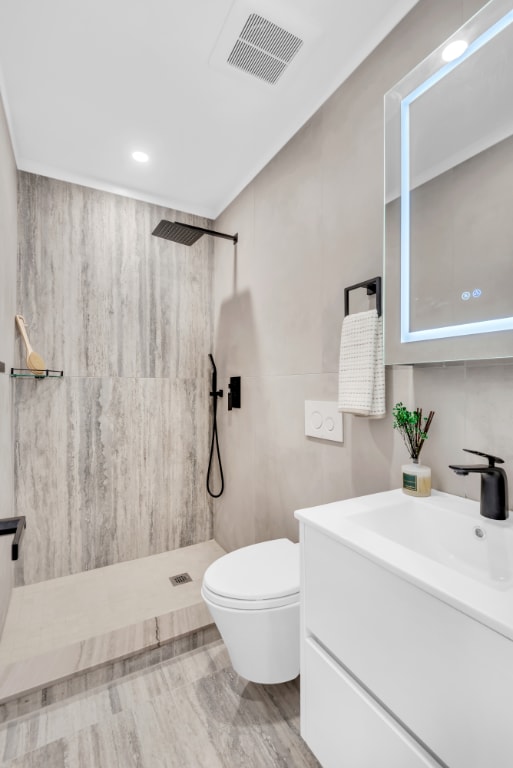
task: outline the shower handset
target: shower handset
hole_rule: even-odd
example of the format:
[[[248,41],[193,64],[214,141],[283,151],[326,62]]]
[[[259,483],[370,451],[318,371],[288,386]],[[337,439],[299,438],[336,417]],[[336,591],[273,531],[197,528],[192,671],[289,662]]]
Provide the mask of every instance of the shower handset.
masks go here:
[[[217,369],[214,361],[213,354],[208,354],[212,365],[212,390],[209,395],[213,398],[213,413],[212,436],[208,466],[207,472],[206,485],[208,493],[214,498],[221,496],[224,490],[224,481],[217,429],[217,398],[223,396],[223,389],[217,390]],[[220,490],[216,493],[211,487],[211,475],[213,468],[214,453],[217,453],[217,457],[221,484]]]
[[[217,369],[214,360],[213,355],[209,353],[209,358],[210,358],[213,370],[212,373],[212,390],[209,395],[215,398],[219,397],[223,397],[223,389],[217,390]]]

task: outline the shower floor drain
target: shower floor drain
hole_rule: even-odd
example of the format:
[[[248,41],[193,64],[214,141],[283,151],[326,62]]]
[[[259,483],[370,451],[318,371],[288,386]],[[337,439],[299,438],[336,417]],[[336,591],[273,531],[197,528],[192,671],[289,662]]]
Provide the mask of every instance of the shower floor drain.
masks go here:
[[[192,579],[188,573],[182,573],[168,578],[173,586],[178,586],[192,581]]]

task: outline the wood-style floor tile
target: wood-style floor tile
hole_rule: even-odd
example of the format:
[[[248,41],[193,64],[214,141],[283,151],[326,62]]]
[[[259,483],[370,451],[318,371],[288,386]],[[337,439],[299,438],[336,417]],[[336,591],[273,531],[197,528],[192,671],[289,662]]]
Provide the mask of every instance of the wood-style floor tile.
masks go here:
[[[218,641],[210,645],[96,689],[86,692],[0,727],[0,764],[6,768],[152,768],[319,768],[319,764],[299,735],[299,688],[296,681],[276,686],[257,685],[243,680],[232,670],[224,644]]]

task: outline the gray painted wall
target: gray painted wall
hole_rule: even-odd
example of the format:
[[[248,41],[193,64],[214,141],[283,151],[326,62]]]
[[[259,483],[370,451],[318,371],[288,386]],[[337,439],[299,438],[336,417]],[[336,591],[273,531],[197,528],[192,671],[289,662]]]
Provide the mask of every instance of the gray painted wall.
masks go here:
[[[144,556],[207,540],[212,536],[211,505],[205,491],[208,440],[209,372],[207,355],[211,350],[212,255],[207,237],[190,250],[150,235],[160,218],[173,219],[176,212],[119,196],[22,172],[19,176],[19,217],[18,310],[27,320],[31,342],[50,368],[64,369],[64,378],[38,381],[23,379],[15,381],[16,499],[18,513],[28,516],[23,558],[16,582],[31,583]],[[21,340],[17,339],[18,360],[22,360]],[[199,218],[195,223],[205,227],[209,223]]]
[[[383,272],[383,94],[480,8],[480,0],[422,0],[215,222],[221,230],[240,232],[236,254],[226,243],[216,243],[215,298],[215,348],[223,386],[230,375],[242,375],[242,411],[220,411],[220,438],[225,463],[226,493],[215,504],[215,538],[227,549],[282,535],[297,538],[298,530],[293,515],[295,509],[400,486],[400,466],[409,456],[392,427],[391,408],[396,401],[437,411],[422,459],[433,468],[433,487],[478,499],[479,477],[456,477],[446,466],[464,458],[461,447],[477,448],[503,457],[513,481],[513,363],[429,368],[392,368],[387,371],[388,418],[378,421],[346,416],[344,446],[304,437],[304,399],[337,399],[338,363],[344,287]],[[359,306],[352,298],[351,311],[366,308],[366,298]]]
[[[14,515],[13,465],[12,387],[9,372],[13,364],[14,344],[14,318],[16,302],[16,259],[17,237],[16,214],[16,167],[1,96],[0,97],[0,271],[0,361],[5,363],[5,373],[0,373],[0,487],[2,491],[2,503],[0,509],[0,518],[10,517]],[[13,579],[13,569],[11,561],[11,536],[0,537],[0,635],[3,626],[9,602]]]

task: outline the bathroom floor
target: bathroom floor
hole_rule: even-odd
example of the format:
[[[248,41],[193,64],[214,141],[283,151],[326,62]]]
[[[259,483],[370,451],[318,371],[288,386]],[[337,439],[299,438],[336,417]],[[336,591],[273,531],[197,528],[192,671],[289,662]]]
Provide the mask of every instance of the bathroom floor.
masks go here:
[[[104,686],[81,694],[0,727],[0,764],[9,768],[271,768],[318,768],[319,764],[299,735],[299,681],[273,686],[257,685],[246,681],[233,673],[223,641],[216,642]]]

